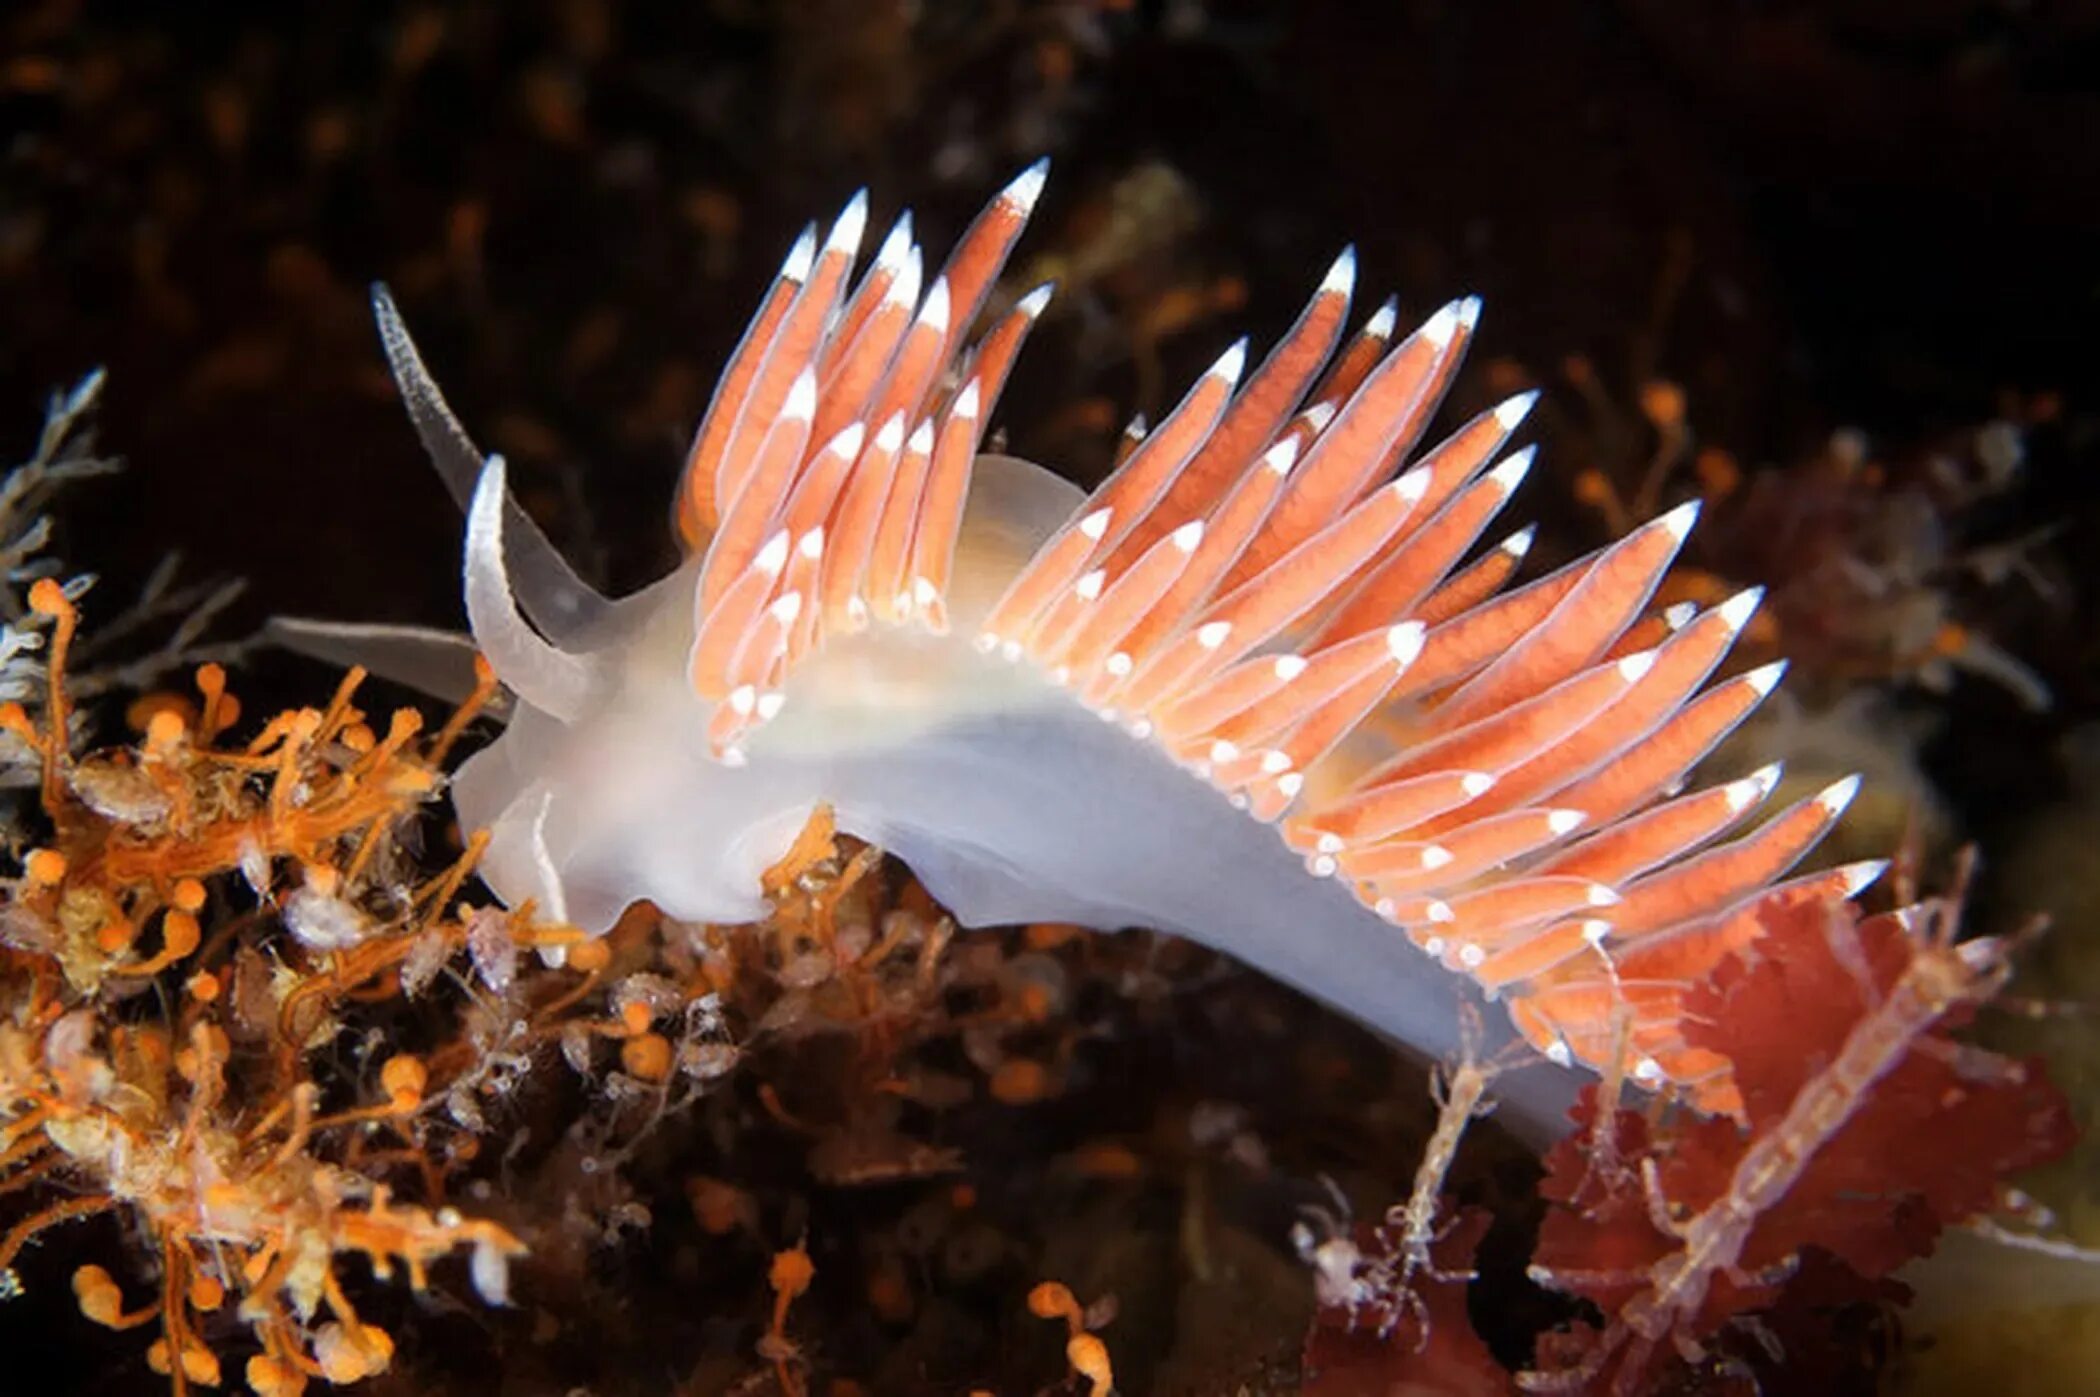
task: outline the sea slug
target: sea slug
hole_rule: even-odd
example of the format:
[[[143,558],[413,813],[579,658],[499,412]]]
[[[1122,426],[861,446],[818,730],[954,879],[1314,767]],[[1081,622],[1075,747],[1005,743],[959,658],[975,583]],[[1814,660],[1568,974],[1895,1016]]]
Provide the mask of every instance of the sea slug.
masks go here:
[[[1035,464],[978,451],[994,402],[1051,289],[1032,291],[969,337],[1045,180],[1038,164],[993,199],[931,278],[905,217],[854,282],[866,197],[795,244],[726,369],[692,446],[673,512],[687,561],[655,585],[614,601],[585,588],[508,496],[502,459],[481,456],[444,404],[383,287],[374,291],[382,338],[425,445],[468,512],[464,588],[473,641],[516,697],[508,729],[457,773],[461,823],[492,833],[481,873],[498,896],[597,932],[645,897],[676,918],[729,922],[761,915],[760,879],[821,802],[845,830],[895,853],[965,926],[1045,920],[1166,929],[1225,950],[1427,1053],[1456,1042],[1460,985],[1500,1000],[1516,1030],[1553,1063],[1600,1065],[1626,1052],[1635,1077],[1719,1110],[1734,1105],[1728,1067],[1679,1035],[1682,992],[1754,933],[1759,900],[1851,895],[1880,871],[1859,864],[1778,883],[1844,811],[1857,780],[1842,782],[1737,834],[1775,787],[1774,769],[1683,792],[1686,775],[1776,684],[1778,664],[1709,683],[1760,599],[1753,589],[1701,613],[1650,605],[1698,510],[1686,503],[1562,569],[1517,585],[1529,531],[1479,546],[1534,454],[1505,450],[1536,395],[1509,398],[1416,453],[1477,325],[1478,300],[1454,300],[1398,341],[1390,302],[1344,339],[1356,257],[1342,253],[1289,333],[1250,374],[1246,341],[1232,345],[1090,495]],[[384,671],[456,665],[462,641],[394,628],[302,626],[307,648],[355,651]],[[1567,1086],[1511,1088],[1536,1121]]]

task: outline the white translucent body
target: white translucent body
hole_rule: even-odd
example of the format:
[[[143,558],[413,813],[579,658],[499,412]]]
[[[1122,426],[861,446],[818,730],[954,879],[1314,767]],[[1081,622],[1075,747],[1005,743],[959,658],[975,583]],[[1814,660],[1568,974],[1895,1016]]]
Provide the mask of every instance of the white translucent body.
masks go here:
[[[685,665],[693,634],[691,567],[617,604],[601,631],[569,642],[591,653],[600,682],[584,715],[566,724],[522,702],[508,730],[460,771],[454,791],[463,827],[492,831],[481,874],[508,903],[534,898],[542,909],[598,933],[640,898],[683,920],[737,922],[764,915],[759,874],[783,855],[816,806],[830,805],[839,827],[895,854],[965,927],[1044,921],[1168,930],[1225,950],[1431,1055],[1454,1049],[1465,987],[1332,879],[1315,877],[1275,834],[1158,751],[1083,707],[1028,666],[979,652],[970,638],[1017,568],[1082,499],[1077,489],[1023,461],[986,456],[976,466],[944,637],[911,625],[834,639],[792,671],[781,712],[752,735],[741,767],[711,760],[704,735],[708,711],[687,686]],[[1552,1114],[1573,1084],[1569,1074],[1540,1071],[1511,1078],[1513,1095],[1534,1098],[1533,1120]]]

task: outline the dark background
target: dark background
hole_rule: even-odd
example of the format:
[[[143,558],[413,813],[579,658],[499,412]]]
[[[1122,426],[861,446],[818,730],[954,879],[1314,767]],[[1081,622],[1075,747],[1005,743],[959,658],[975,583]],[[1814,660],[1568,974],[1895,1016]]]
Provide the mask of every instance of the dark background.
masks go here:
[[[2084,560],[2100,546],[2092,331],[2100,299],[2100,6],[1905,0],[1786,3],[1030,3],[372,4],[165,7],[61,2],[12,6],[1,29],[0,440],[28,446],[44,394],[100,363],[110,369],[103,437],[131,472],[74,492],[59,556],[107,576],[96,605],[112,610],[168,548],[185,551],[188,576],[243,575],[253,585],[223,635],[283,612],[456,625],[457,516],[424,464],[383,372],[364,297],[371,279],[392,282],[438,378],[485,449],[504,449],[525,499],[590,577],[627,589],[670,563],[664,502],[713,378],[795,230],[869,185],[873,241],[905,205],[935,259],[987,195],[1039,153],[1055,157],[1050,190],[1016,262],[1015,289],[1054,273],[1065,281],[997,416],[1016,448],[1084,481],[1100,473],[1116,429],[1133,409],[1160,410],[1242,327],[1271,340],[1345,240],[1362,250],[1362,307],[1391,288],[1414,320],[1456,293],[1484,294],[1488,313],[1452,406],[1467,412],[1525,382],[1549,389],[1532,427],[1546,448],[1520,512],[1544,520],[1544,561],[1605,540],[1569,487],[1577,470],[1646,454],[1635,394],[1651,376],[1683,385],[1694,435],[1751,468],[1799,461],[1847,426],[1899,464],[1962,441],[1995,416],[2027,419],[2027,465],[2015,488],[1954,525],[1972,545],[2061,526],[2040,557],[2058,590],[1959,598],[1954,612],[2038,668],[2059,702],[2038,718],[1989,685],[1962,682],[1950,701],[1895,688],[1939,723],[1925,762],[1976,831],[2061,784],[2053,746],[2100,707],[2100,661]],[[1791,560],[1750,551],[1729,581],[1785,586]],[[1797,623],[1795,684],[1815,679]]]
[[[1683,385],[1695,434],[1752,468],[1798,462],[1848,426],[1894,462],[1915,460],[2004,415],[2030,422],[2022,478],[1959,525],[1976,542],[2062,525],[2037,562],[2056,590],[1964,594],[1954,610],[2036,667],[2058,700],[2042,715],[1971,679],[1941,698],[1884,675],[1898,702],[1940,720],[1922,763],[1985,845],[2071,785],[2055,746],[2100,711],[2100,637],[2091,606],[2100,513],[2095,321],[2100,299],[2100,5],[1925,0],[1308,3],[679,3],[615,7],[574,3],[209,5],[14,3],[0,25],[0,445],[26,453],[47,392],[107,365],[103,439],[131,468],[69,497],[57,553],[105,577],[90,610],[114,611],[167,550],[182,549],[189,577],[245,576],[252,586],[221,632],[235,636],[275,611],[456,626],[458,516],[425,464],[384,373],[364,297],[371,279],[390,281],[434,371],[483,447],[507,451],[525,500],[591,577],[628,589],[670,564],[665,506],[685,441],[750,308],[800,225],[870,186],[873,241],[906,204],[935,260],[985,198],[1040,153],[1055,158],[1049,191],[1016,262],[1016,288],[1056,271],[1066,283],[997,414],[1017,450],[1089,480],[1131,410],[1159,410],[1242,328],[1272,340],[1345,241],[1361,249],[1363,308],[1391,288],[1409,319],[1469,290],[1488,307],[1454,413],[1533,381],[1550,390],[1534,429],[1546,448],[1519,514],[1542,518],[1545,559],[1603,542],[1600,521],[1571,498],[1576,471],[1611,463],[1597,401],[1640,430],[1635,394],[1653,376]],[[310,668],[261,658],[248,691],[311,702],[329,681]]]

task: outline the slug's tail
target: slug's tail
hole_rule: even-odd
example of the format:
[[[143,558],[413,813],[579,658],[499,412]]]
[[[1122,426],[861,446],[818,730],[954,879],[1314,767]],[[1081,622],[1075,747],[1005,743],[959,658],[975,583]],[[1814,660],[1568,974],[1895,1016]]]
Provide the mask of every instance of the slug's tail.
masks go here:
[[[1156,428],[1133,431],[1112,475],[1038,548],[976,629],[980,650],[1031,663],[1103,718],[1160,747],[1303,854],[1310,876],[1337,877],[1426,953],[1509,1001],[1516,1025],[1546,1055],[1671,1081],[1714,1110],[1738,1105],[1726,1070],[1682,1041],[1682,994],[1755,932],[1759,902],[1858,891],[1879,869],[1862,865],[1774,886],[1841,814],[1854,786],[1844,782],[1724,844],[1773,789],[1774,771],[1679,796],[1684,777],[1773,687],[1777,666],[1708,684],[1760,601],[1753,589],[1707,611],[1649,609],[1698,512],[1688,503],[1548,576],[1505,592],[1531,541],[1528,529],[1464,563],[1529,470],[1531,448],[1501,454],[1537,397],[1522,393],[1474,417],[1404,470],[1444,398],[1479,318],[1477,299],[1454,300],[1401,340],[1390,301],[1344,339],[1357,259],[1343,252],[1290,332],[1249,376],[1245,340],[1230,347]],[[687,545],[703,549],[690,679],[714,710],[717,753],[736,761],[740,737],[777,707],[785,673],[826,635],[879,622],[946,630],[948,578],[981,429],[1048,288],[1026,297],[967,354],[961,342],[1042,186],[1042,167],[1025,172],[979,218],[916,305],[921,257],[903,220],[849,296],[848,276],[864,218],[858,197],[819,247],[813,230],[795,247],[724,378],[696,440],[677,508]]]

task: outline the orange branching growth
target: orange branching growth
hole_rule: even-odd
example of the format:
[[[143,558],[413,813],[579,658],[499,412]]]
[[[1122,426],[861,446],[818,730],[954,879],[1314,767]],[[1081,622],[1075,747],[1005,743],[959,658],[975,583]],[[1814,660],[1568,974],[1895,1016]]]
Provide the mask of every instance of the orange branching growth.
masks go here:
[[[2032,710],[2046,709],[2052,700],[2040,674],[1988,634],[2059,595],[2061,569],[2046,556],[2054,526],[2009,539],[1985,535],[2008,497],[2023,486],[2024,433],[2054,411],[2045,400],[2009,403],[2009,417],[1951,433],[1902,451],[1881,451],[1858,430],[1838,430],[1821,447],[1785,463],[1747,468],[1719,444],[1700,444],[1695,421],[1702,407],[1677,383],[1649,376],[1616,394],[1588,361],[1573,358],[1561,367],[1581,410],[1559,414],[1557,455],[1581,462],[1572,491],[1614,538],[1648,516],[1666,493],[1692,484],[1710,508],[1686,561],[1657,591],[1661,604],[1713,605],[1751,581],[1768,586],[1768,605],[1744,635],[1744,651],[1787,655],[1798,679],[1849,685],[1896,680],[1944,691],[1962,673],[1996,684]]]
[[[374,721],[357,706],[361,674],[347,675],[326,705],[264,718],[251,736],[233,735],[240,708],[217,665],[197,670],[194,692],[134,705],[139,742],[84,754],[69,733],[64,659],[78,616],[64,591],[40,585],[33,599],[52,631],[44,693],[0,710],[0,726],[35,761],[44,827],[0,892],[0,1206],[19,1201],[0,1226],[0,1297],[41,1281],[32,1243],[73,1220],[114,1213],[156,1252],[157,1294],[94,1265],[52,1263],[88,1319],[112,1329],[157,1328],[144,1357],[178,1391],[240,1380],[265,1397],[364,1380],[394,1366],[396,1335],[358,1310],[364,1277],[424,1289],[447,1257],[488,1303],[506,1302],[514,1257],[574,1247],[577,1219],[514,1211],[498,1220],[467,1216],[447,1198],[471,1186],[494,1116],[536,1072],[563,1060],[592,1093],[573,1135],[618,1212],[617,1174],[639,1139],[728,1076],[748,1046],[827,1063],[756,1093],[776,1119],[808,1139],[811,1173],[840,1186],[951,1172],[956,1153],[909,1139],[898,1120],[910,1097],[950,1089],[903,1080],[902,1055],[963,1025],[943,1007],[953,995],[966,1011],[989,1094],[1008,1031],[1039,1031],[1051,993],[994,957],[959,975],[944,962],[953,927],[916,884],[884,875],[879,851],[841,839],[822,811],[766,882],[773,913],[755,927],[682,926],[641,904],[605,938],[460,899],[483,837],[434,870],[407,838],[442,785],[442,763],[495,686],[486,668],[474,698],[432,735],[412,710]],[[767,1276],[777,1304],[765,1351],[783,1391],[806,1390],[809,1366],[786,1334],[787,1308],[816,1278],[800,1247],[779,1255]],[[758,1226],[753,1204],[720,1227]]]
[[[798,1242],[795,1247],[775,1253],[769,1269],[768,1282],[775,1298],[768,1329],[759,1344],[760,1355],[772,1363],[780,1391],[788,1397],[801,1397],[807,1389],[802,1377],[800,1348],[786,1335],[787,1315],[794,1301],[807,1291],[815,1277],[815,1267],[807,1252],[806,1242]]]
[[[1809,674],[1836,682],[1901,680],[1944,692],[1963,674],[1997,685],[2032,711],[2050,707],[2049,687],[2030,665],[1992,640],[1989,631],[2030,630],[2040,606],[2061,596],[2063,567],[2049,558],[2053,526],[2009,538],[1993,533],[2008,497],[2022,487],[2022,428],[2002,420],[1899,453],[1878,451],[1858,432],[1841,432],[1801,460],[1755,473],[1701,544],[1703,561],[1728,576],[1771,578],[1771,614],[1785,648]]]
[[[1114,1387],[1113,1367],[1106,1344],[1093,1330],[1105,1324],[1114,1314],[1113,1301],[1099,1302],[1092,1308],[1082,1308],[1068,1287],[1061,1283],[1045,1281],[1031,1289],[1027,1302],[1031,1313],[1042,1319],[1064,1319],[1068,1329],[1066,1358],[1073,1374],[1088,1383],[1088,1397],[1108,1397]]]
[[[46,580],[32,588],[31,606],[53,624],[41,714],[10,704],[0,723],[39,755],[49,838],[0,894],[0,1191],[52,1191],[0,1238],[0,1288],[21,1289],[17,1265],[29,1243],[62,1222],[117,1210],[158,1250],[160,1296],[134,1307],[102,1267],[79,1266],[71,1279],[83,1315],[117,1330],[159,1321],[147,1359],[178,1391],[222,1382],[220,1359],[204,1339],[209,1317],[231,1305],[258,1345],[243,1370],[250,1388],[269,1395],[300,1393],[312,1380],[351,1383],[388,1367],[393,1339],[357,1314],[338,1277],[339,1258],[361,1254],[381,1280],[398,1273],[419,1290],[440,1258],[465,1253],[474,1285],[492,1303],[505,1301],[508,1262],[525,1248],[506,1228],[450,1209],[395,1203],[388,1184],[328,1156],[382,1128],[416,1154],[415,1121],[432,1092],[433,1068],[410,1053],[386,1058],[368,1102],[325,1113],[307,1051],[331,1040],[336,1009],[380,979],[398,991],[402,967],[421,947],[458,948],[469,926],[448,904],[471,868],[478,842],[438,877],[417,883],[394,838],[440,785],[436,761],[493,687],[488,681],[435,742],[421,740],[419,715],[403,709],[377,734],[354,703],[360,675],[351,673],[326,708],[280,713],[244,744],[225,736],[236,706],[216,665],[198,671],[195,709],[155,705],[139,746],[77,756],[70,741],[64,662],[77,618],[65,592]],[[288,936],[264,955],[213,914],[238,898],[236,879],[277,916]]]

